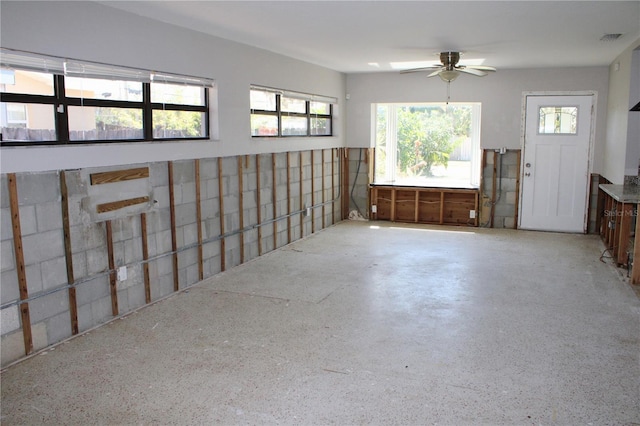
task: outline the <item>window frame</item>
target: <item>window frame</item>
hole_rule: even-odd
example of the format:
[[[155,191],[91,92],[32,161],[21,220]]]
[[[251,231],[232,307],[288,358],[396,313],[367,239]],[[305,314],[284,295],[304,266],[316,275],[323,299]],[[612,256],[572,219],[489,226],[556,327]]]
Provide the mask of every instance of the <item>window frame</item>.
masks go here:
[[[252,85],[250,91],[257,91],[270,92],[275,94],[275,110],[267,110],[256,108],[251,108],[251,99],[250,102],[250,117],[255,116],[268,116],[277,118],[277,134],[271,135],[254,135],[251,127],[251,138],[280,138],[311,137],[332,137],[334,128],[334,104],[337,103],[337,99],[318,95],[304,94],[305,93],[287,91]],[[306,119],[306,134],[302,135],[298,134],[293,135],[283,134],[283,117],[302,117]],[[305,112],[301,112],[283,111],[281,101],[283,97],[288,98],[304,100],[305,104]],[[329,119],[330,130],[328,134],[312,134],[311,122],[313,118]],[[328,104],[330,113],[326,114],[311,113],[311,102],[319,102]]]
[[[54,67],[50,70],[45,66],[37,71],[53,76],[54,95],[41,95],[4,92],[0,93],[0,102],[7,104],[16,103],[46,105],[53,105],[56,140],[26,141],[5,141],[0,131],[0,146],[76,145],[106,143],[153,142],[207,140],[211,139],[210,89],[214,81],[185,76],[162,74],[155,82],[162,84],[182,84],[193,87],[203,87],[203,105],[164,103],[151,101],[151,88],[154,83],[155,72],[86,62],[87,66],[117,72],[122,69],[123,76],[108,75],[106,78],[128,81],[134,81],[142,83],[142,101],[136,101],[97,99],[67,96],[65,89],[65,74],[63,66]],[[142,113],[142,138],[114,139],[94,139],[70,140],[69,106],[139,109]],[[154,137],[153,111],[170,111],[203,112],[203,122],[200,127],[204,130],[204,135],[191,137]],[[31,64],[40,59],[46,65],[48,60],[66,65],[65,59],[38,55],[25,55],[24,59]],[[3,60],[2,67],[17,70],[33,71],[37,67],[6,64]],[[105,77],[89,75],[82,77],[89,79],[105,79]],[[136,79],[135,75],[148,76],[148,81]],[[67,74],[71,77],[78,77],[78,74]],[[9,51],[10,55],[16,55],[16,51]],[[127,79],[127,75],[135,76]],[[75,60],[74,65],[79,64]],[[2,53],[8,50],[3,49]]]

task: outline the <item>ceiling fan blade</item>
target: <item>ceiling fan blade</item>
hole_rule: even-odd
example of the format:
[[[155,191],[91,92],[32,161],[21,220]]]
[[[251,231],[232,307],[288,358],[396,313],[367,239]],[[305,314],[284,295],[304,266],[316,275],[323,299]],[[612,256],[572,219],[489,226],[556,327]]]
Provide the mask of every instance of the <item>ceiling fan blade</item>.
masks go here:
[[[424,67],[409,69],[400,71],[401,74],[406,73],[421,72],[426,71],[439,70],[443,67],[439,66],[431,66],[429,67]]]
[[[464,67],[469,68],[470,68],[478,70],[489,71],[496,71],[498,70],[494,67],[489,66],[473,65],[469,65]]]
[[[462,67],[458,67],[460,68],[455,68],[459,71],[471,74],[477,76],[486,76],[488,73],[485,71],[472,68]]]
[[[443,71],[442,67],[441,69],[439,69],[429,74],[427,77],[431,77],[435,76],[439,74]]]

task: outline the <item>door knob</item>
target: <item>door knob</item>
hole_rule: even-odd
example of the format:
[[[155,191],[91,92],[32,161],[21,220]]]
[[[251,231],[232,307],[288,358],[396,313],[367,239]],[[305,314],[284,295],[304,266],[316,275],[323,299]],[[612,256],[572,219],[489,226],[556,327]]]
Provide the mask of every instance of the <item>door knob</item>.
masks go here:
[[[530,168],[531,167],[531,163],[527,163],[526,162],[525,167]]]

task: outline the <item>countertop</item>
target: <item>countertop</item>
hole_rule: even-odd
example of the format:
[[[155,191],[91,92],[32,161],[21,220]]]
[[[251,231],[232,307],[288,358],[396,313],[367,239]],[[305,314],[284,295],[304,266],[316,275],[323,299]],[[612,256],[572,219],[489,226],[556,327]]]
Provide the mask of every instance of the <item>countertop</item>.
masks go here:
[[[637,204],[640,203],[640,186],[636,185],[628,185],[606,184],[600,184],[599,188],[616,200],[616,201],[624,203],[633,203]]]

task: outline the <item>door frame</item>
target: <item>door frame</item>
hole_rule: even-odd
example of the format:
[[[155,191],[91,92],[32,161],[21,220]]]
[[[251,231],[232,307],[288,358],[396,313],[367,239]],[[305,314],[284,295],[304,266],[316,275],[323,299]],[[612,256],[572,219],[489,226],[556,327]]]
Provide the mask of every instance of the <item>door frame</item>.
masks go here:
[[[524,159],[525,151],[527,102],[527,97],[544,96],[592,96],[592,106],[589,139],[589,148],[587,164],[587,186],[585,189],[585,204],[586,208],[584,213],[583,226],[583,233],[588,233],[588,222],[590,206],[589,202],[591,193],[591,181],[590,177],[593,171],[595,135],[595,129],[597,113],[598,92],[594,90],[586,91],[525,91],[522,93],[521,114],[521,132],[520,136],[521,158]],[[524,173],[525,172],[524,161],[520,161],[518,193],[518,211],[522,212]],[[518,214],[517,224],[519,229],[521,224],[521,214]]]

